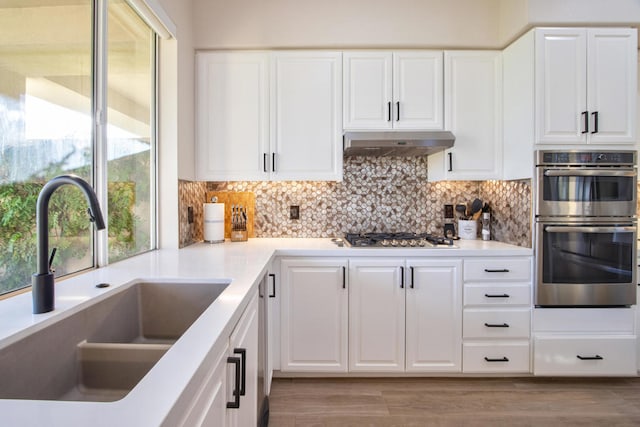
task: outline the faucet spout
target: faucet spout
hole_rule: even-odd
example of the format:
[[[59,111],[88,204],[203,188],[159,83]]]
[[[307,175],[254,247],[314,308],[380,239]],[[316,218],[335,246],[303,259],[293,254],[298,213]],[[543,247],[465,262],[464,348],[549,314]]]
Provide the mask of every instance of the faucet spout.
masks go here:
[[[77,186],[84,194],[89,206],[88,211],[90,218],[98,230],[105,229],[105,224],[95,192],[87,182],[75,175],[62,175],[54,178],[45,184],[38,196],[36,211],[37,233],[38,242],[37,253],[37,272],[32,275],[33,314],[50,312],[54,309],[54,276],[50,269],[49,250],[49,232],[48,228],[49,202],[54,191],[62,185],[69,184]]]

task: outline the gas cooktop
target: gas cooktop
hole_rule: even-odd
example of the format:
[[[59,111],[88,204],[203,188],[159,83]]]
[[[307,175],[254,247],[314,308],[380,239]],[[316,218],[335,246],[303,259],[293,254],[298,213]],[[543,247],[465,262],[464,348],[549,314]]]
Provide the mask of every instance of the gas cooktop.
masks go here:
[[[392,248],[417,248],[421,247],[426,248],[458,248],[454,243],[453,239],[447,238],[426,233],[419,233],[401,232],[399,233],[346,233],[344,239],[348,246],[357,247]]]

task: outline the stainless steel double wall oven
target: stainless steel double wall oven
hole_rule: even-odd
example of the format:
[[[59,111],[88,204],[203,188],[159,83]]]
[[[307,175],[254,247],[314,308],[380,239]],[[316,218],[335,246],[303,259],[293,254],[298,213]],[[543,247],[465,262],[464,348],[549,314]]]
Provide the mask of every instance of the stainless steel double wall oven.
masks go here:
[[[625,306],[635,304],[636,292],[637,220],[636,216],[637,168],[637,151],[536,151],[536,183],[534,188],[536,272],[535,302],[537,306],[556,307],[592,307]]]

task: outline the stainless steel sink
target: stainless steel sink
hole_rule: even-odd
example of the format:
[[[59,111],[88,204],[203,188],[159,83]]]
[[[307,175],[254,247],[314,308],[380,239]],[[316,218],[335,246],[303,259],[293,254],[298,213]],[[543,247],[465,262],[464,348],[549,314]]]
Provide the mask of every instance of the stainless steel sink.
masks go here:
[[[148,372],[163,355],[215,300],[230,283],[221,281],[212,283],[176,282],[139,282],[115,291],[112,295],[73,314],[0,350],[0,376],[2,383],[0,398],[7,399],[114,401],[124,397]]]

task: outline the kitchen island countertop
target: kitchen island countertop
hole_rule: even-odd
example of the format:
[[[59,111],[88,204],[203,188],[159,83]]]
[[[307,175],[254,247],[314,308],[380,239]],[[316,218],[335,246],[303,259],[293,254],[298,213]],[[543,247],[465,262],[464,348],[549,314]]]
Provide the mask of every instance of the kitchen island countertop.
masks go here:
[[[70,402],[0,399],[0,425],[38,426],[43,425],[58,426],[81,425],[104,426],[157,426],[161,424],[206,356],[224,350],[228,338],[273,258],[277,256],[414,257],[531,256],[532,249],[515,246],[493,241],[469,240],[456,241],[457,248],[363,248],[339,247],[329,238],[289,238],[257,238],[244,242],[213,244],[198,243],[182,249],[164,249],[150,252],[56,282],[56,307],[53,312],[35,315],[31,314],[31,292],[25,293],[0,301],[0,349],[74,313],[106,296],[115,289],[138,280],[216,281],[225,280],[230,282],[229,286],[127,396],[116,402]],[[97,283],[110,283],[109,288],[95,288]]]

